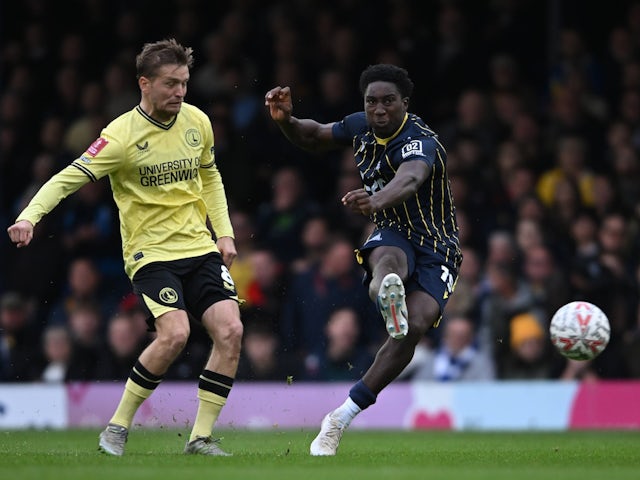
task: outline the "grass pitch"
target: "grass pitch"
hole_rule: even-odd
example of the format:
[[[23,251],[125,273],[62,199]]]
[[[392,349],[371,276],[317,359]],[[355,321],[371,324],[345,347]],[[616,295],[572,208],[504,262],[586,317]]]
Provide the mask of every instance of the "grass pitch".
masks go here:
[[[188,456],[181,454],[188,431],[161,429],[132,429],[124,457],[109,457],[97,451],[98,430],[50,431],[0,431],[0,479],[38,480],[55,479],[76,480],[212,479],[220,480],[243,479],[277,480],[356,479],[416,479],[427,480],[488,479],[637,480],[640,476],[640,431],[610,432],[515,433],[372,431],[351,430],[345,433],[337,457],[310,457],[308,447],[316,431],[264,431],[222,430],[222,447],[235,455],[227,458]]]

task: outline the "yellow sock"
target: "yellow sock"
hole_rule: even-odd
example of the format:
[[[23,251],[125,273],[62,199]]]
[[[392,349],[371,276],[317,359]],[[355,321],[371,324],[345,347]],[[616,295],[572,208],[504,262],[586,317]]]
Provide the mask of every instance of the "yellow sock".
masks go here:
[[[223,407],[226,403],[226,398],[208,391],[199,388],[198,391],[199,404],[197,413],[189,440],[192,441],[198,437],[210,437],[213,427]]]
[[[122,397],[118,406],[114,414],[109,423],[111,423],[122,426],[129,429],[133,420],[134,415],[142,403],[146,399],[152,394],[154,390],[144,388],[137,384],[129,378],[126,383]]]

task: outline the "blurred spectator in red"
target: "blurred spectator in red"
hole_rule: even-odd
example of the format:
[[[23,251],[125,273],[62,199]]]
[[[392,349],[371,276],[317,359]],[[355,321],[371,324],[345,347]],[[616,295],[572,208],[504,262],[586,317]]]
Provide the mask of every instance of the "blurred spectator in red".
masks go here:
[[[150,332],[147,320],[149,319],[150,315],[146,307],[139,296],[130,292],[122,298],[118,305],[116,314],[120,313],[130,318],[135,330],[135,336],[142,338],[147,342],[151,341],[157,333],[155,332]]]
[[[248,260],[252,270],[252,280],[248,285],[245,299],[247,303],[242,308],[249,308],[257,310],[265,317],[271,319],[272,326],[278,331],[279,322],[282,314],[283,304],[283,300],[285,293],[286,273],[283,263],[279,261],[271,250],[263,247],[257,247],[251,252]]]
[[[235,285],[238,297],[243,300],[248,300],[249,288],[254,279],[254,268],[251,262],[251,255],[255,249],[255,229],[252,217],[245,211],[237,209],[233,209],[230,213],[230,218],[234,232],[237,255],[229,269]]]

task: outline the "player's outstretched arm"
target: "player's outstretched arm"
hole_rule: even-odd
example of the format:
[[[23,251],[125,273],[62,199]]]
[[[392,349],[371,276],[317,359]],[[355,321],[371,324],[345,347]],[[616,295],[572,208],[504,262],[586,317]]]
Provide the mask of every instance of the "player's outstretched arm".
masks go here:
[[[333,140],[333,136],[332,129],[333,123],[323,124],[311,119],[298,119],[292,115],[293,108],[290,87],[275,87],[267,92],[265,96],[265,104],[268,108],[272,119],[276,122],[280,129],[290,142],[303,149],[310,151],[315,151],[328,150],[339,146]]]
[[[25,220],[18,221],[7,229],[9,236],[12,242],[16,244],[18,248],[24,247],[28,245],[31,241],[33,237],[33,233],[34,227],[29,221]]]

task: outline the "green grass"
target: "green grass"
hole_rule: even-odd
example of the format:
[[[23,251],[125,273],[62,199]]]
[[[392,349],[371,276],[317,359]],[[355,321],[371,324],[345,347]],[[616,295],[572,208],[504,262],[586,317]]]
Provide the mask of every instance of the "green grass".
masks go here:
[[[630,431],[617,432],[517,433],[362,431],[354,430],[346,432],[337,457],[316,458],[308,455],[308,446],[316,431],[263,431],[223,430],[223,447],[235,455],[229,458],[186,456],[181,453],[187,431],[160,429],[135,429],[131,432],[125,456],[118,458],[107,456],[96,451],[98,430],[51,431],[0,431],[0,479],[12,480],[80,479],[89,480],[200,479],[204,480],[257,479],[263,480],[366,479],[422,479],[426,480],[489,479],[611,480],[640,478],[640,432]]]

